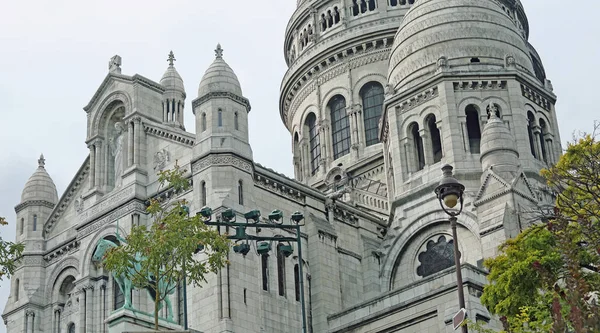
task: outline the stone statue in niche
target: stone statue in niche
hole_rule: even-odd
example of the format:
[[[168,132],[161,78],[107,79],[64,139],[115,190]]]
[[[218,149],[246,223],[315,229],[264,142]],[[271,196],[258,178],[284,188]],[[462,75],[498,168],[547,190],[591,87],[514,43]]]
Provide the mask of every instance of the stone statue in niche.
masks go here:
[[[154,170],[157,171],[162,171],[170,160],[169,152],[165,149],[163,149],[155,153],[154,158]]]
[[[115,188],[122,186],[123,162],[123,146],[124,136],[123,138],[124,130],[123,126],[119,121],[115,125],[116,132],[114,136],[109,139],[111,154],[114,158],[114,170]]]
[[[109,72],[121,73],[121,68],[120,68],[122,61],[121,57],[118,55],[116,55],[112,57],[109,62]]]

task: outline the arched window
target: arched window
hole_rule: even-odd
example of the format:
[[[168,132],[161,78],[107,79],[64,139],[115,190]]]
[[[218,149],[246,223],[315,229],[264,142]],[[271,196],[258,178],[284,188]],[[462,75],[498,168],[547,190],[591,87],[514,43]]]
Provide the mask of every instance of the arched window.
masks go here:
[[[540,119],[539,122],[541,131],[540,131],[539,135],[539,139],[541,146],[541,151],[542,157],[544,162],[548,163],[547,148],[546,150],[545,134],[549,132],[547,128],[546,123],[543,119]]]
[[[436,123],[436,119],[435,115],[429,115],[427,118],[427,122],[428,130],[430,135],[433,158],[434,163],[440,162],[442,157],[442,149],[440,133]]]
[[[268,254],[262,254],[261,257],[262,287],[263,291],[268,291],[269,289],[269,284],[268,273],[269,275],[268,268]]]
[[[360,11],[360,8],[357,2],[361,0],[352,0],[352,4],[353,3],[351,7],[353,17],[359,15]]]
[[[33,218],[33,231],[36,231],[37,229],[37,215],[34,215]]]
[[[67,333],[75,333],[76,331],[75,325],[74,323],[70,323],[69,325],[68,323]]]
[[[201,128],[202,132],[206,131],[207,127],[206,113],[203,113],[202,115],[201,124]]]
[[[346,111],[346,102],[344,97],[340,95],[335,95],[330,101],[328,105],[330,111],[332,124],[333,149],[334,155],[334,160],[350,152],[350,131],[349,120]]]
[[[327,28],[327,21],[325,15],[325,13],[323,13],[321,17],[321,23],[320,21],[321,25],[322,31],[325,31]]]
[[[417,123],[413,123],[408,127],[410,128],[411,138],[413,142],[413,147],[415,163],[416,171],[424,169],[425,163],[423,145],[422,139],[419,133],[419,127]]]
[[[113,287],[112,285],[113,291],[113,310],[117,310],[123,307],[124,305],[124,295],[117,282],[113,277]]]
[[[426,247],[426,251],[419,254],[418,259],[421,265],[417,267],[417,276],[426,277],[453,266],[455,265],[454,260],[454,249],[453,240],[447,241],[446,240],[445,236],[440,236],[437,241],[431,240],[428,241]]]
[[[204,207],[207,205],[207,194],[206,185],[205,181],[202,181],[201,184],[201,206]]]
[[[21,281],[17,278],[15,281],[14,291],[13,294],[14,300],[15,302],[19,300],[20,282]]]
[[[235,130],[239,130],[238,114],[236,111],[234,114],[234,128]]]
[[[286,280],[285,273],[285,256],[281,250],[281,247],[284,245],[280,243],[277,247],[277,266],[278,288],[278,292],[280,296],[285,296],[285,278]]]
[[[377,82],[370,82],[361,88],[360,93],[362,99],[364,120],[365,135],[366,141],[366,147],[378,143],[379,143],[378,130],[379,132],[379,121],[381,117],[384,98],[384,90],[381,84]]]
[[[473,154],[479,154],[480,152],[481,131],[480,128],[479,115],[477,110],[474,105],[468,105],[465,110],[466,118],[466,122],[469,142],[470,152]]]
[[[321,155],[320,146],[320,139],[317,126],[317,122],[316,117],[314,113],[310,113],[306,119],[305,124],[308,130],[309,141],[309,145],[311,161],[311,174],[315,174],[318,169]]]
[[[300,280],[299,265],[297,264],[295,264],[294,268],[294,272],[295,290],[295,299],[296,301],[300,301]]]
[[[367,0],[360,0],[360,11],[361,13],[365,13],[367,10]]]
[[[218,126],[221,127],[222,127],[223,122],[222,115],[222,111],[220,108],[218,111]]]
[[[185,297],[183,285],[183,281],[177,285],[177,293],[178,309],[177,307],[178,313],[177,311],[178,319],[178,323],[183,326],[185,317],[184,307]]]
[[[533,113],[529,111],[527,114],[528,121],[527,126],[528,135],[529,139],[531,152],[534,157],[536,158],[538,157],[536,152],[534,135],[533,130],[534,125],[535,127],[535,119]]]
[[[24,223],[24,218],[21,218],[20,223],[20,234],[22,235],[24,231],[24,227],[25,221]]]
[[[328,10],[327,13],[327,27],[329,28],[333,26],[333,21],[334,23],[333,16],[330,10]]]
[[[368,10],[371,11],[375,10],[376,2],[375,0],[368,0]]]
[[[243,184],[242,180],[239,180],[238,182],[238,186],[239,204],[242,205],[244,204],[243,189]]]
[[[393,7],[398,5],[398,0],[390,0],[390,6],[391,6]]]
[[[334,15],[333,13],[334,20],[334,24],[335,24],[339,23],[340,19],[340,15],[338,7],[334,7]]]

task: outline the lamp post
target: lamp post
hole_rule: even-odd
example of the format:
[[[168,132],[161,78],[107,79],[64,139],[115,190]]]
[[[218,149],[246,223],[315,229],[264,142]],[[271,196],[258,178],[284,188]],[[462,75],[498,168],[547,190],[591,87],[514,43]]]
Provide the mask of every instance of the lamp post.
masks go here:
[[[290,243],[296,241],[298,250],[298,258],[299,262],[298,267],[302,324],[302,332],[307,333],[306,313],[304,295],[304,284],[302,252],[300,227],[304,225],[304,216],[301,212],[296,212],[291,215],[289,220],[290,224],[284,224],[283,213],[279,210],[272,211],[268,216],[269,223],[261,222],[260,218],[262,214],[257,210],[253,210],[244,214],[245,222],[236,222],[236,212],[232,209],[227,209],[223,211],[217,221],[212,221],[212,208],[204,207],[196,214],[201,216],[203,221],[206,225],[219,227],[221,226],[233,228],[236,232],[226,238],[237,241],[233,247],[234,252],[244,255],[248,254],[251,248],[249,242],[253,241],[256,242],[256,248],[258,253],[266,253],[272,249],[271,242],[277,242],[283,244],[281,249],[286,257],[293,253],[293,249]],[[295,237],[275,236],[277,237],[250,235],[245,232],[247,228],[264,229],[272,229],[286,230],[295,232]]]
[[[459,304],[460,309],[466,309],[465,304],[462,275],[460,263],[460,254],[458,245],[457,228],[457,216],[462,212],[464,199],[463,195],[465,187],[454,177],[452,172],[453,168],[452,166],[447,164],[442,167],[443,177],[439,184],[435,189],[436,195],[444,212],[450,216],[449,220],[451,224],[454,247],[454,257],[456,269],[457,284]],[[462,332],[467,333],[468,331],[467,326],[462,326]],[[457,204],[461,205],[456,209]]]

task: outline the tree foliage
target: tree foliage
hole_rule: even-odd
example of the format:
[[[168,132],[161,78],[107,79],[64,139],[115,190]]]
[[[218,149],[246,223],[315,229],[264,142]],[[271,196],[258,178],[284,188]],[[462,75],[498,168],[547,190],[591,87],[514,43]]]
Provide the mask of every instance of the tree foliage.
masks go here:
[[[151,225],[133,226],[123,245],[108,250],[104,260],[105,268],[118,274],[124,274],[138,288],[152,288],[155,292],[155,305],[154,309],[155,329],[158,329],[158,318],[159,304],[174,291],[178,283],[185,277],[187,282],[199,286],[210,272],[216,272],[227,264],[227,254],[229,250],[229,242],[226,235],[222,235],[215,229],[205,225],[199,216],[194,214],[190,216],[187,200],[175,198],[190,188],[189,180],[183,176],[184,172],[176,165],[174,169],[159,172],[159,193],[166,189],[171,199],[151,198],[147,211],[152,217]],[[205,250],[200,261],[195,254],[201,245]]]
[[[25,245],[18,243],[14,243],[7,241],[3,240],[0,235],[0,282],[5,277],[9,278],[14,272],[17,267],[17,259],[21,256]],[[0,217],[0,227],[8,226],[8,223],[4,217]]]
[[[491,282],[484,290],[482,301],[492,313],[500,315],[508,332],[600,332],[600,308],[599,304],[600,290],[600,205],[600,143],[596,139],[597,124],[594,133],[582,135],[567,147],[566,151],[555,165],[541,172],[556,195],[556,201],[551,213],[540,217],[541,223],[535,224],[514,239],[508,240],[500,247],[501,254],[484,262],[490,273],[487,279]]]

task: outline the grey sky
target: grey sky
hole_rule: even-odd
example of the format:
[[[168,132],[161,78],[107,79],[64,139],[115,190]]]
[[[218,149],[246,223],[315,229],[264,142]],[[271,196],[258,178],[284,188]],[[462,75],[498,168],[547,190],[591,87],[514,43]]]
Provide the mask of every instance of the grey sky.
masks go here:
[[[185,120],[187,131],[195,131],[190,102],[197,97],[197,87],[204,72],[214,58],[213,48],[220,41],[225,51],[224,58],[238,75],[244,94],[251,102],[250,135],[255,161],[288,175],[292,174],[290,137],[280,120],[278,112],[278,96],[281,79],[286,69],[283,59],[283,37],[287,21],[296,6],[296,0],[225,1],[189,0],[161,1],[156,0],[98,1],[64,0],[36,1],[3,1],[0,7],[0,216],[6,216],[11,225],[0,230],[2,238],[14,240],[14,206],[19,203],[22,187],[36,168],[38,155],[43,152],[47,161],[47,170],[56,183],[60,196],[89,152],[85,146],[86,114],[81,108],[87,104],[107,73],[107,64],[110,57],[118,53],[123,59],[123,74],[132,75],[137,73],[158,82],[167,67],[167,54],[172,49],[177,59],[176,66],[184,81],[187,94]],[[539,51],[558,98],[557,111],[563,142],[570,139],[573,130],[590,130],[593,121],[600,118],[595,97],[599,93],[595,79],[600,73],[596,60],[600,58],[600,46],[597,42],[600,31],[600,0],[580,0],[575,3],[562,0],[521,0],[528,15],[531,33],[530,41]],[[0,281],[0,309],[4,308],[8,294],[9,281]],[[5,326],[0,323],[0,333],[5,332]]]

